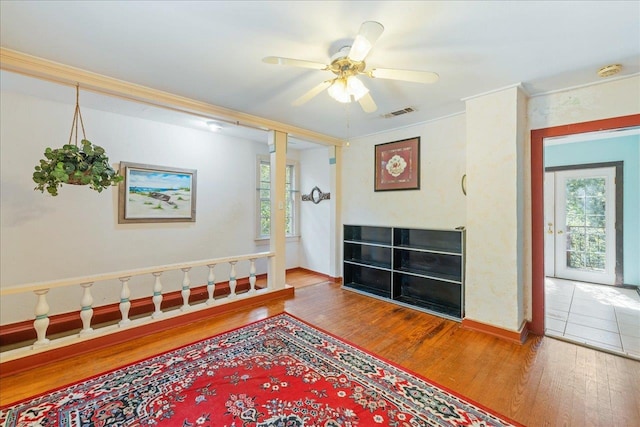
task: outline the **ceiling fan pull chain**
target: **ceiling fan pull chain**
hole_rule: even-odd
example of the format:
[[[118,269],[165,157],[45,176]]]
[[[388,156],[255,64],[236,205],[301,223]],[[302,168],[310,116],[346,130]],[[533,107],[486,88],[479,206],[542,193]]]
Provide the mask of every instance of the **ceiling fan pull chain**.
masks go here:
[[[350,134],[350,107],[349,109],[350,104],[344,104],[346,120],[346,142],[349,142]]]

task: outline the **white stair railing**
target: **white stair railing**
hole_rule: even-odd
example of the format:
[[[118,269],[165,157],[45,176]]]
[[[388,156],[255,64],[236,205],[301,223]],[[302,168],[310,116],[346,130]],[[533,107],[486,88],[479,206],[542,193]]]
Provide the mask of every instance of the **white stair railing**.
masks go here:
[[[284,285],[280,286],[270,285],[262,289],[256,289],[256,259],[270,259],[274,257],[274,252],[262,252],[246,255],[212,259],[96,275],[0,288],[0,296],[4,297],[17,294],[34,293],[37,297],[34,313],[35,319],[33,324],[37,337],[33,345],[6,351],[0,354],[0,363],[48,350],[65,346],[89,339],[114,333],[125,328],[134,327],[208,308],[213,305],[220,305],[244,298],[249,298],[282,289]],[[82,291],[78,315],[82,322],[82,328],[79,333],[49,340],[47,333],[50,321],[49,316],[50,308],[47,295],[51,289],[79,287]],[[105,282],[117,280],[120,282],[119,294],[120,298],[118,305],[122,319],[116,324],[94,328],[92,321],[94,312],[92,290],[101,285],[113,285]],[[134,319],[129,318],[131,292],[129,283],[132,278],[149,277],[154,282],[149,289],[153,292],[149,296],[153,305],[153,313]],[[161,277],[164,272],[181,270],[183,274],[181,289],[182,305],[174,309],[162,311],[161,306],[164,297]],[[205,266],[208,270],[206,286],[208,298],[204,301],[194,304],[190,304],[191,287],[190,270]],[[230,265],[229,284],[230,293],[214,299],[215,285],[214,266],[227,263]],[[242,293],[237,293],[236,263],[249,261],[249,289]],[[273,282],[267,279],[267,284]]]

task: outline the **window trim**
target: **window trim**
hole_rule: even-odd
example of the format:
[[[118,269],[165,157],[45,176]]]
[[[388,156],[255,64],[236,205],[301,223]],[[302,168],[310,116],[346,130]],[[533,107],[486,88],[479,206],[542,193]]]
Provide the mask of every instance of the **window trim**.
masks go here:
[[[299,162],[293,159],[287,158],[286,165],[293,167],[293,188],[290,192],[293,204],[293,230],[292,234],[286,234],[287,242],[294,241],[298,241],[300,237],[300,201],[298,195],[300,192],[299,187],[300,179]],[[260,194],[260,166],[265,163],[270,165],[270,156],[264,155],[258,155],[256,159],[256,165],[255,172],[256,176],[255,183],[255,200],[254,221],[255,225],[254,240],[258,243],[264,243],[269,242],[270,236],[260,235],[261,228],[260,223],[260,207],[261,203]]]

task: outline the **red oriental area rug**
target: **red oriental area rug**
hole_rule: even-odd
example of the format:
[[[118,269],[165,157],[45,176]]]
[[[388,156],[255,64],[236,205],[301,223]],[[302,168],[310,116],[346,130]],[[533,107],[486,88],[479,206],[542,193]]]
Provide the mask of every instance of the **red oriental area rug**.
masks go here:
[[[332,427],[375,426],[511,426],[516,424],[346,342],[311,326],[285,313],[213,337],[1,409],[0,426],[49,426],[72,427],[135,426],[295,427],[302,426]]]

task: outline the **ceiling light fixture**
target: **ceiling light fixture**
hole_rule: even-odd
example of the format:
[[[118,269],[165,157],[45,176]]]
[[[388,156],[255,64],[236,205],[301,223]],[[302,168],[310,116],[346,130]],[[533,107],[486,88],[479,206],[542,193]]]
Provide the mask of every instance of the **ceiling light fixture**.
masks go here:
[[[208,127],[212,132],[216,132],[222,129],[222,127],[218,122],[212,121],[207,121],[206,124]]]
[[[369,92],[369,91],[357,77],[353,76],[342,78],[337,78],[328,89],[329,95],[337,101],[343,103],[349,103],[352,101],[352,97],[357,101]]]

